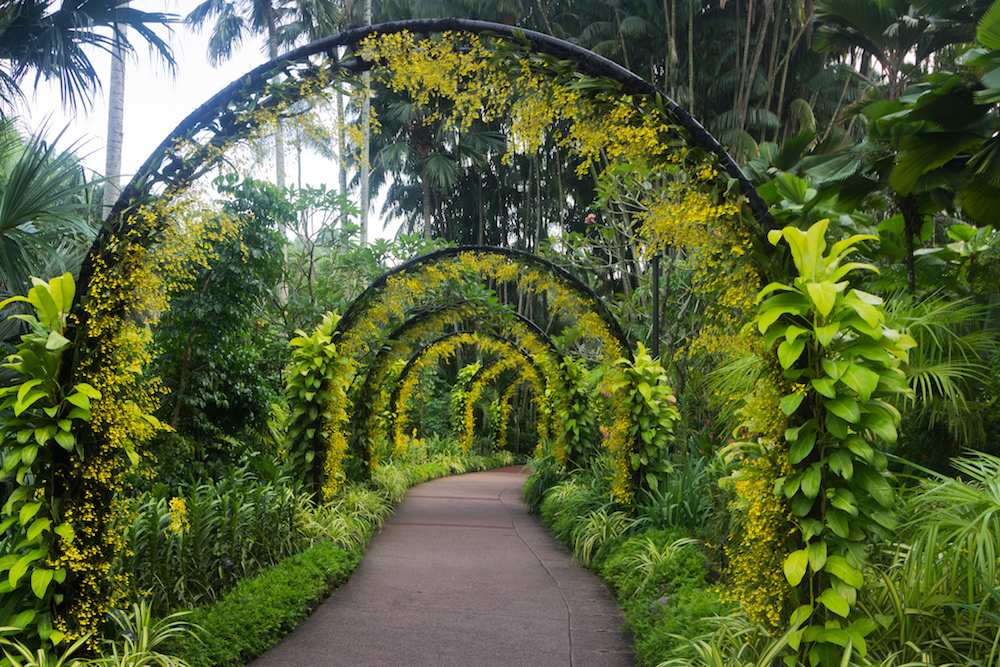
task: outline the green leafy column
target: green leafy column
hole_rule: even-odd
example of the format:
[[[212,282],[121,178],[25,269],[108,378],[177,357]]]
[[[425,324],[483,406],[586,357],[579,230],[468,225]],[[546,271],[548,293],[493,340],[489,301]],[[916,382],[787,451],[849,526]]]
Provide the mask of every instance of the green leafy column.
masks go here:
[[[788,284],[776,282],[764,287],[757,323],[767,349],[774,349],[785,377],[794,389],[781,399],[781,409],[789,418],[786,434],[791,472],[776,481],[775,491],[786,498],[799,526],[798,546],[784,561],[784,572],[798,599],[789,643],[813,665],[839,665],[844,653],[866,654],[865,636],[873,630],[875,621],[854,614],[858,590],[863,586],[867,548],[881,530],[895,528],[894,491],[879,445],[895,443],[899,413],[885,398],[909,391],[899,364],[915,344],[911,338],[886,327],[879,297],[850,287],[846,277],[852,270],[877,270],[869,265],[844,261],[858,242],[872,237],[858,235],[835,243],[826,254],[826,221],[820,221],[804,232],[791,226],[769,234],[770,243],[786,242],[799,275]]]
[[[34,307],[35,315],[15,315],[29,324],[30,330],[3,366],[15,372],[15,383],[0,389],[0,481],[14,486],[0,510],[0,537],[6,534],[0,558],[0,626],[24,628],[23,637],[59,645],[65,634],[56,628],[56,604],[67,595],[66,587],[80,585],[69,554],[81,549],[59,481],[66,471],[84,460],[83,445],[76,438],[82,422],[91,421],[90,402],[102,395],[88,383],[78,383],[64,391],[58,379],[64,354],[72,344],[63,334],[76,287],[69,273],[47,282],[35,279],[27,297],[13,297],[0,304],[0,310],[13,301],[26,301]]]
[[[640,343],[633,362],[623,358],[616,361],[616,366],[621,372],[621,378],[613,387],[622,405],[627,407],[631,414],[630,441],[636,445],[629,458],[629,463],[633,476],[633,484],[636,488],[643,487],[656,491],[660,483],[672,469],[669,460],[670,448],[674,441],[673,427],[679,418],[675,397],[668,383],[665,369],[651,357],[645,347]]]
[[[344,462],[348,452],[347,429],[349,402],[346,391],[353,371],[350,360],[339,354],[334,338],[334,331],[339,317],[329,312],[311,335],[297,330],[298,336],[290,341],[294,349],[285,389],[290,411],[287,435],[290,449],[288,455],[303,480],[310,478],[315,491],[322,491],[324,497],[329,498],[335,495],[346,478]]]

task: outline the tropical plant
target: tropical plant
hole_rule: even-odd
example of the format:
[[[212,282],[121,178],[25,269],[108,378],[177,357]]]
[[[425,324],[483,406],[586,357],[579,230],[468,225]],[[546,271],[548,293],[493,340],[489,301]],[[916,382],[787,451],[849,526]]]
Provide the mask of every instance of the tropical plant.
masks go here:
[[[773,244],[785,239],[798,275],[788,283],[772,282],[759,293],[762,301],[756,322],[767,349],[774,349],[792,391],[781,398],[781,411],[790,418],[785,435],[791,472],[776,480],[774,492],[785,497],[800,529],[799,546],[785,559],[784,572],[789,584],[798,589],[800,607],[793,616],[801,627],[789,636],[790,646],[813,664],[834,665],[854,650],[862,659],[868,650],[864,638],[878,625],[872,620],[851,615],[864,580],[866,541],[897,525],[893,509],[896,497],[886,474],[886,457],[876,449],[881,442],[891,445],[896,441],[899,412],[888,402],[909,390],[899,366],[915,343],[911,337],[885,327],[880,298],[849,287],[846,278],[851,271],[873,267],[845,261],[863,235],[839,241],[826,254],[826,221],[820,221],[804,232],[789,226],[768,236]]]
[[[63,595],[59,587],[72,585],[72,573],[64,553],[74,548],[75,529],[58,492],[60,471],[68,455],[80,456],[81,445],[76,437],[81,422],[91,421],[90,400],[100,398],[100,392],[86,382],[63,388],[61,377],[64,356],[72,344],[63,334],[76,289],[69,273],[47,283],[36,278],[26,297],[13,297],[0,304],[0,310],[11,301],[27,301],[36,314],[16,316],[31,328],[3,366],[15,372],[18,381],[0,389],[0,455],[2,459],[0,481],[14,484],[0,511],[0,534],[7,533],[5,554],[0,558],[0,572],[7,573],[0,590],[0,620],[21,628],[29,642],[56,645],[62,641],[65,633],[56,629],[52,612],[55,600]]]
[[[113,54],[117,43],[126,54],[135,51],[127,30],[132,29],[171,66],[174,62],[170,46],[155,32],[154,27],[170,24],[175,20],[171,14],[140,11],[119,0],[86,0],[53,8],[54,0],[12,0],[0,8],[0,115],[8,117],[15,101],[23,98],[21,83],[30,72],[35,72],[35,80],[55,78],[58,82],[63,102],[72,108],[85,103],[99,84],[99,77],[90,58],[91,47]],[[106,35],[104,29],[110,29],[112,36]]]
[[[46,139],[43,130],[30,137],[22,137],[15,120],[0,117],[0,250],[0,300],[23,293],[30,285],[29,276],[58,274],[75,271],[78,265],[77,251],[87,247],[95,234],[94,218],[90,200],[92,185],[85,179],[78,159],[70,151],[60,151],[56,146],[62,135],[51,141]],[[14,320],[0,323],[0,340],[8,340],[23,328]]]

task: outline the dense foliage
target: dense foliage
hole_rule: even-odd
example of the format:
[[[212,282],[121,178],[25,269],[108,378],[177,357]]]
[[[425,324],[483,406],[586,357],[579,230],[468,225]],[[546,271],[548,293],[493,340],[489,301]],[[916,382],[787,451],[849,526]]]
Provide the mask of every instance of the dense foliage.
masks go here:
[[[28,278],[73,268],[94,227],[87,183],[69,154],[0,126],[0,288],[5,314],[19,312],[0,388],[0,618],[8,656],[100,654],[126,664],[125,652],[174,650],[192,665],[242,661],[260,651],[353,566],[372,532],[411,482],[534,454],[524,498],[582,563],[602,574],[615,589],[644,664],[994,664],[1000,628],[998,507],[997,306],[1000,245],[992,225],[1000,210],[998,82],[1000,4],[950,1],[845,0],[650,4],[625,2],[465,4],[464,13],[551,32],[620,60],[695,112],[744,165],[773,217],[753,216],[725,164],[696,143],[661,99],[625,96],[615,85],[514,43],[474,34],[376,36],[356,46],[373,71],[372,182],[413,237],[358,243],[347,176],[365,173],[363,82],[335,59],[284,71],[231,103],[205,133],[180,140],[158,183],[107,224],[74,292],[74,277]],[[47,12],[47,2],[14,2],[0,10],[0,97],[8,110],[27,72],[59,77],[67,98],[78,99],[97,80],[79,45],[106,47],[107,2]],[[237,144],[272,136],[281,155],[285,131],[337,150],[344,178],[338,187],[280,188],[243,176]],[[285,2],[254,5],[252,28],[269,37],[269,50],[358,21],[351,7]],[[133,625],[159,628],[158,639],[187,632],[170,612],[209,604],[195,615],[205,645],[162,641],[141,649],[111,640]],[[384,2],[375,20],[435,14],[437,4]],[[120,17],[156,48],[165,48],[148,26],[168,17],[126,10]],[[188,181],[227,164],[211,188]],[[493,244],[501,250],[447,248],[452,243]],[[321,129],[323,112],[336,107],[336,121]],[[106,617],[120,630],[101,637]]]

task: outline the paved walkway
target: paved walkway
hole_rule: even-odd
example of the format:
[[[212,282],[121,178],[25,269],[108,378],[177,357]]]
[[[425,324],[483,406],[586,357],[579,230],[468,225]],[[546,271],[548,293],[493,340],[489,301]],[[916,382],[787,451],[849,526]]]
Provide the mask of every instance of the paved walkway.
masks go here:
[[[634,657],[619,629],[624,619],[609,592],[595,575],[573,563],[567,550],[556,543],[537,517],[528,515],[520,497],[525,477],[519,467],[440,479],[414,487],[371,544],[351,579],[278,645],[255,662],[252,667],[386,666],[401,667],[571,666],[575,667],[634,666]]]

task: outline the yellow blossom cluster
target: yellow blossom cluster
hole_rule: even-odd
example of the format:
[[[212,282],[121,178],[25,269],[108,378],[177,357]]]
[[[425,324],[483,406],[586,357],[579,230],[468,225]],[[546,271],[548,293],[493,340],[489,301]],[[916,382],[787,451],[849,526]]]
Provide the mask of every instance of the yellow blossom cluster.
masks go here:
[[[486,43],[479,36],[451,31],[437,37],[420,39],[407,31],[388,35],[373,35],[363,42],[362,54],[367,60],[381,63],[376,75],[394,91],[405,91],[430,121],[446,121],[461,131],[470,127],[473,121],[489,122],[498,118],[510,118],[510,137],[506,161],[515,153],[535,154],[547,136],[580,157],[577,169],[581,175],[603,160],[625,162],[657,156],[669,150],[667,135],[673,131],[661,116],[626,96],[604,90],[592,92],[578,81],[563,79],[545,58],[517,51],[505,56],[495,42]]]
[[[726,595],[740,603],[753,620],[775,631],[780,631],[787,617],[791,588],[784,575],[783,565],[789,553],[788,545],[795,523],[783,497],[774,493],[774,480],[791,472],[786,452],[772,441],[763,440],[759,452],[744,455],[741,468],[727,479],[735,495],[729,507],[738,521],[739,529],[724,547],[729,563],[726,575],[731,582]]]
[[[165,533],[169,538],[169,535],[182,535],[187,534],[190,530],[190,523],[187,514],[186,500],[182,497],[172,497],[168,503],[171,519]]]
[[[74,530],[58,539],[59,565],[67,568],[73,580],[74,591],[56,619],[56,626],[70,639],[96,633],[104,621],[104,614],[128,588],[128,573],[111,573],[111,564],[123,548],[114,493],[124,485],[125,472],[144,455],[144,444],[164,426],[152,416],[164,392],[159,378],[147,377],[144,371],[150,361],[152,336],[148,325],[168,308],[164,277],[183,277],[183,266],[211,260],[208,250],[212,235],[231,233],[232,226],[224,224],[210,233],[205,222],[206,206],[193,206],[191,198],[163,199],[139,208],[123,231],[109,240],[101,254],[94,257],[93,273],[82,302],[85,317],[73,382],[87,382],[101,394],[90,405],[91,420],[85,432],[76,435],[83,451],[61,482],[67,490],[64,501],[66,517]]]

